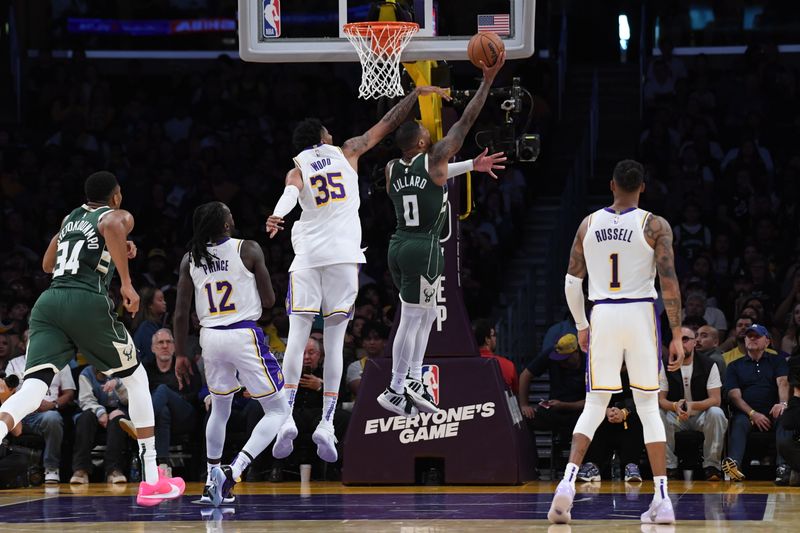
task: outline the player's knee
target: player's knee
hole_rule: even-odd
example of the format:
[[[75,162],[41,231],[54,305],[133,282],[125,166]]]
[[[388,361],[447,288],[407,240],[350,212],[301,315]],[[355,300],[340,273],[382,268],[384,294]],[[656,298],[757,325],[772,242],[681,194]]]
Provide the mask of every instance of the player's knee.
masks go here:
[[[287,417],[290,413],[287,397],[283,389],[268,397],[260,398],[258,400],[264,412],[264,416],[271,416],[283,418]]]

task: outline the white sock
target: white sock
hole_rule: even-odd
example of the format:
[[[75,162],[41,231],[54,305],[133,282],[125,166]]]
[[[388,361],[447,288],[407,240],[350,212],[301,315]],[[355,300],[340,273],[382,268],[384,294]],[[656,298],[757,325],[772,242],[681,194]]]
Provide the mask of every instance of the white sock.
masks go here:
[[[323,340],[325,356],[323,365],[324,397],[322,420],[328,424],[332,424],[335,413],[336,405],[343,372],[343,345],[349,319],[346,315],[334,315],[324,319],[324,333]]]
[[[437,315],[436,307],[431,307],[426,310],[426,314],[422,319],[420,327],[418,331],[414,346],[414,351],[410,361],[409,376],[414,379],[418,380],[422,380],[422,368],[424,359],[431,330]]]
[[[323,398],[323,407],[321,423],[332,425],[338,399],[338,393],[334,392],[325,392]]]
[[[668,498],[668,480],[667,476],[653,476],[655,493],[654,496],[654,501],[660,501],[664,499]]]
[[[246,451],[242,450],[237,455],[234,460],[231,464],[232,475],[234,479],[238,479],[241,475],[244,470],[249,466],[253,459]]]
[[[411,306],[405,303],[401,303],[401,318],[394,339],[392,350],[393,365],[392,370],[392,378],[390,386],[394,392],[402,394],[405,387],[405,380],[408,374],[410,363],[413,356],[418,332],[426,313],[426,309],[416,306]]]
[[[156,459],[155,436],[142,439],[138,439],[139,455],[142,471],[143,478],[142,481],[151,484],[155,484],[158,480],[159,477]]]
[[[578,470],[579,470],[579,466],[573,463],[568,463],[565,470],[563,481],[567,481],[574,488]]]
[[[211,470],[215,467],[219,467],[221,463],[221,459],[214,459],[208,458],[207,461],[207,479],[206,484],[210,484],[210,476]]]

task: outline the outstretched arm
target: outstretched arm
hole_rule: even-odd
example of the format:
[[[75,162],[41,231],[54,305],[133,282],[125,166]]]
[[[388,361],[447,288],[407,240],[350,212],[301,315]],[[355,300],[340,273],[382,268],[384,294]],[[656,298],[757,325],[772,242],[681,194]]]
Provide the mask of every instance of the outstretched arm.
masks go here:
[[[674,263],[673,238],[673,232],[668,222],[661,217],[650,214],[645,227],[645,236],[647,241],[655,250],[656,265],[664,304],[673,338],[670,344],[670,355],[668,369],[674,371],[680,369],[684,356],[683,345],[681,339],[681,303],[680,288]]]
[[[386,113],[379,122],[362,135],[348,139],[341,148],[345,156],[356,169],[355,163],[360,156],[378,143],[385,137],[403,123],[419,97],[435,93],[446,100],[450,100],[450,96],[444,89],[433,86],[422,86],[416,88],[406,96]]]
[[[583,242],[588,226],[589,217],[585,217],[581,223],[575,236],[570,253],[568,271],[565,280],[565,294],[567,303],[577,328],[579,345],[584,352],[588,352],[589,344],[589,323],[586,317],[583,288],[583,281],[587,271],[584,254]]]
[[[482,66],[484,77],[479,89],[470,101],[460,119],[451,127],[446,136],[432,147],[429,160],[430,164],[429,174],[434,182],[440,186],[446,182],[447,178],[446,162],[450,160],[460,150],[469,131],[476,120],[485,102],[496,75],[505,62],[505,53],[502,52],[492,67]]]
[[[458,176],[474,170],[475,171],[488,173],[492,178],[497,179],[497,177],[492,170],[499,169],[505,169],[505,166],[501,164],[507,160],[503,152],[488,154],[488,148],[485,148],[482,153],[472,160],[462,161],[448,164],[448,178]]]
[[[283,229],[283,218],[296,206],[300,192],[303,188],[302,174],[296,166],[287,173],[284,192],[276,205],[273,214],[269,216],[266,225],[266,231],[269,235],[273,239],[277,233]]]

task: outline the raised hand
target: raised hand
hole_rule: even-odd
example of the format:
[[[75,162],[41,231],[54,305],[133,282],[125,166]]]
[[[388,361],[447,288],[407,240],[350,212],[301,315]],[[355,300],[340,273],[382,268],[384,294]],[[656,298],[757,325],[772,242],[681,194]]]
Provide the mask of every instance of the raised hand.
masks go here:
[[[488,148],[485,148],[482,153],[477,156],[473,161],[473,166],[474,170],[487,173],[496,180],[497,178],[493,171],[495,169],[505,169],[505,165],[498,164],[505,162],[507,159],[503,152],[499,152],[491,154],[488,154]]]
[[[490,83],[493,82],[497,74],[504,64],[505,63],[506,55],[505,50],[499,54],[499,55],[495,63],[491,67],[487,67],[481,60],[481,67],[483,71],[484,79]]]

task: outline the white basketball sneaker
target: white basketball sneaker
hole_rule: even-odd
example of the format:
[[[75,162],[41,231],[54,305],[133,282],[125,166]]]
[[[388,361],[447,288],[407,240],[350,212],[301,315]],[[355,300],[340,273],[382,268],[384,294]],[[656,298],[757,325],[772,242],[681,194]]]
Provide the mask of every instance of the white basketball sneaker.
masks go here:
[[[290,415],[282,425],[277,434],[272,454],[275,459],[282,459],[287,457],[293,452],[293,440],[297,437],[298,431],[292,416]]]
[[[649,509],[641,515],[641,522],[645,524],[673,524],[675,521],[675,517],[672,503],[669,497],[657,501],[654,499],[651,503]]]
[[[389,386],[377,399],[379,405],[391,412],[401,416],[412,418],[420,413],[418,409],[405,388],[404,393],[399,394],[394,391]]]
[[[547,516],[549,521],[554,524],[568,524],[571,520],[571,508],[573,504],[575,489],[568,481],[562,480],[557,487]]]
[[[432,396],[427,390],[427,389],[422,381],[407,377],[405,383],[406,391],[420,412],[431,413],[437,413],[439,410],[438,406],[435,404]]]
[[[312,436],[312,440],[317,446],[317,455],[323,460],[329,463],[335,463],[338,458],[338,453],[336,447],[337,440],[335,436],[333,425],[329,423],[320,422],[317,427]]]

